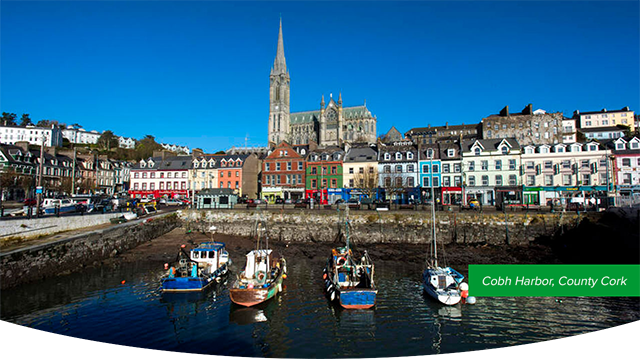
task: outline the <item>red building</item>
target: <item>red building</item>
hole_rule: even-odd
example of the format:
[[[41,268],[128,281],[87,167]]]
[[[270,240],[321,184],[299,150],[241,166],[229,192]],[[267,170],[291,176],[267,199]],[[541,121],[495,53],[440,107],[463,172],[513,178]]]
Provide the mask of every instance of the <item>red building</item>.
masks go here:
[[[273,149],[273,151],[263,160],[262,169],[262,186],[261,197],[266,199],[272,204],[277,198],[294,200],[304,198],[305,184],[305,156],[308,151],[308,146],[293,146],[283,141]]]

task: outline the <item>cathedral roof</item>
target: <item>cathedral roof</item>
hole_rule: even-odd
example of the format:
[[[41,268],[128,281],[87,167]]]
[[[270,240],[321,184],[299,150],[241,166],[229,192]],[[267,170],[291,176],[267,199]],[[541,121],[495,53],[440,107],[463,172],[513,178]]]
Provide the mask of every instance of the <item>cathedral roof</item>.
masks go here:
[[[362,106],[347,107],[343,107],[343,118],[348,119],[371,118],[373,117],[371,113],[366,107],[365,105],[360,105]]]
[[[309,111],[290,113],[290,124],[299,124],[310,123],[314,121],[314,120],[318,120],[320,115],[320,110],[315,110],[317,111]]]

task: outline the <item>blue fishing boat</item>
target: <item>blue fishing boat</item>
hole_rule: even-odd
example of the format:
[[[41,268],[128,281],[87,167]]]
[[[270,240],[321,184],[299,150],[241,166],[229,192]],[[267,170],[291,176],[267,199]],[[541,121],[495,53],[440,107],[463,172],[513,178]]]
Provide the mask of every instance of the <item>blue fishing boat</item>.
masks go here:
[[[343,308],[350,309],[367,309],[373,307],[376,302],[377,291],[374,280],[374,265],[366,250],[360,259],[354,256],[353,252],[349,247],[349,232],[348,209],[346,209],[347,213],[345,222],[346,234],[346,247],[332,248],[332,254],[328,260],[323,272],[323,276],[326,294],[332,302],[338,302]]]
[[[184,246],[182,247],[174,264],[170,266],[166,263],[167,274],[161,279],[163,292],[179,292],[200,291],[212,284],[220,281],[222,277],[228,273],[228,267],[230,264],[229,256],[224,243],[212,241],[214,242],[203,242],[197,247],[192,249],[188,255],[184,250]]]

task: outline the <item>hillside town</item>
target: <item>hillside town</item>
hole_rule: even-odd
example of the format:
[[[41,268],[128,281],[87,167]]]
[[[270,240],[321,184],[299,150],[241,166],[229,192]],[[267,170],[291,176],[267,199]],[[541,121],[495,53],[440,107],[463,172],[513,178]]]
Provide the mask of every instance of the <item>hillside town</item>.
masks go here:
[[[628,107],[617,109],[578,109],[569,117],[561,112],[548,112],[529,104],[517,113],[507,106],[481,119],[471,119],[466,123],[433,126],[423,123],[402,133],[394,126],[385,133],[378,132],[377,118],[363,101],[362,105],[344,106],[341,92],[336,100],[331,94],[327,102],[322,95],[317,110],[290,112],[290,76],[285,60],[282,27],[280,23],[276,54],[270,74],[268,145],[263,147],[235,147],[212,154],[183,145],[159,143],[151,136],[138,140],[109,132],[87,131],[78,124],[68,125],[46,120],[33,124],[26,113],[18,124],[17,115],[4,112],[0,126],[1,201],[33,201],[37,190],[45,197],[84,195],[146,199],[184,199],[198,208],[228,208],[241,204],[271,204],[330,205],[340,202],[372,205],[436,203],[442,206],[477,207],[510,207],[603,208],[640,202],[640,154],[639,117]]]

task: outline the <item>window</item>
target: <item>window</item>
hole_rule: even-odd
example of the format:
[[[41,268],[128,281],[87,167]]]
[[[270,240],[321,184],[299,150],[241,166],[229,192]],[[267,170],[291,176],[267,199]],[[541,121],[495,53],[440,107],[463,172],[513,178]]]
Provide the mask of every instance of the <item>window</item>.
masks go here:
[[[569,174],[563,174],[563,185],[567,186],[570,185],[571,185],[571,175]]]
[[[414,184],[414,179],[413,177],[409,177],[408,179],[407,177],[407,185],[408,187],[412,187],[416,186]]]
[[[350,167],[352,168],[349,168],[349,174],[354,174],[354,168]]]
[[[502,154],[504,155],[509,154],[509,147],[505,146],[502,146]]]
[[[333,178],[332,180],[331,178],[331,188],[337,188],[337,179]]]
[[[315,167],[311,167],[310,172],[310,173],[314,175],[317,174],[317,167],[313,166]]]
[[[288,171],[292,170],[292,164],[291,162],[287,162],[287,170],[290,170]]]
[[[423,187],[429,187],[430,185],[429,177],[423,177]]]
[[[500,160],[496,160],[495,163],[495,169],[498,170],[502,170],[502,161]]]
[[[629,167],[631,166],[631,159],[629,158],[623,158],[622,161],[622,166]]]
[[[481,154],[481,149],[478,147],[476,147],[474,151],[474,153],[476,156],[480,156]]]
[[[442,179],[442,183],[443,187],[449,187],[451,185],[450,181],[450,177],[448,176],[444,176]]]
[[[535,175],[527,175],[527,185],[530,186],[535,186]]]
[[[426,165],[426,164],[422,166],[422,172],[425,173],[429,173],[429,165]]]
[[[489,176],[485,175],[483,175],[482,178],[482,185],[484,186],[488,186],[489,184]]]
[[[281,163],[277,162],[279,163],[276,163],[276,171],[280,171],[281,169]]]
[[[534,168],[534,162],[532,161],[527,161],[526,164],[526,169],[529,170],[533,170]]]
[[[453,149],[448,149],[447,152],[448,157],[454,157],[455,155],[455,150]]]
[[[352,188],[354,187],[354,181],[355,180],[351,179],[349,181],[349,187]]]
[[[316,179],[312,179],[311,182],[311,187],[313,188],[317,188],[317,181]]]
[[[590,179],[591,175],[589,174],[583,174],[582,179],[582,185],[588,186],[589,184],[590,186]]]
[[[562,163],[562,168],[565,169],[570,169],[571,167],[570,160],[563,160]]]
[[[228,177],[231,177],[232,176],[232,172],[230,171],[228,171]]]
[[[502,184],[502,175],[496,175],[495,178],[495,185],[498,186],[502,186],[503,182]]]
[[[298,162],[298,170],[303,170],[303,162]]]
[[[461,186],[462,182],[462,180],[461,176],[455,176],[454,179],[454,186],[458,186],[457,187]]]
[[[427,158],[432,158],[434,157],[434,153],[433,149],[428,149],[427,152]]]
[[[481,160],[481,168],[483,171],[487,171],[488,169],[488,162],[487,160],[483,160],[482,162]]]
[[[397,178],[396,179],[396,187],[402,187],[403,185],[403,178],[399,177]]]
[[[386,188],[392,187],[391,186],[391,179],[392,178],[389,177],[385,178],[384,183]]]
[[[545,186],[553,186],[553,175],[545,175],[544,178]]]
[[[517,176],[515,175],[509,175],[509,184],[510,186],[514,186],[517,185]]]
[[[391,167],[390,165],[386,165],[382,168],[384,169],[383,172],[386,173],[390,173],[391,171]]]
[[[408,164],[410,165],[407,165],[407,172],[411,173],[414,172],[414,166],[412,164]],[[361,169],[362,171],[362,168]]]
[[[624,143],[616,143],[616,150],[624,150],[625,148],[625,147]]]
[[[631,148],[634,149],[638,149],[640,146],[640,144],[637,142],[632,142],[631,144]]]
[[[552,163],[552,161],[544,161],[544,169],[549,170],[551,170],[553,168]]]
[[[469,176],[468,183],[469,186],[475,186],[475,176]]]
[[[407,158],[408,160],[412,160],[413,158],[413,153],[409,152],[407,154]]]
[[[359,173],[362,174],[364,173],[364,168],[363,167],[359,167]]]
[[[455,163],[454,166],[454,172],[456,173],[460,173],[461,171],[461,164],[459,163]]]
[[[401,160],[402,158],[402,154],[399,152],[398,151],[395,155],[396,160]]]
[[[509,159],[509,170],[516,170],[516,160],[514,159]]]
[[[391,158],[390,154],[389,153],[385,153],[384,155],[384,159],[386,160],[390,160]]]
[[[395,168],[395,172],[398,173],[402,173],[402,165],[396,165]]]
[[[224,172],[222,171],[220,171],[220,176],[221,178],[224,177]]]
[[[470,161],[468,164],[469,171],[474,171],[475,169],[475,163],[474,161]]]
[[[450,173],[450,164],[442,164],[442,173]]]
[[[438,187],[440,186],[439,179],[440,181],[439,177],[434,177],[432,178],[433,186],[434,187]],[[410,178],[411,180],[413,179],[411,178]]]
[[[432,167],[432,173],[439,173],[439,165],[435,164],[433,164]]]
[[[332,166],[331,169],[331,174],[337,174],[337,168],[336,166]],[[359,172],[362,173],[362,172],[363,171]]]

